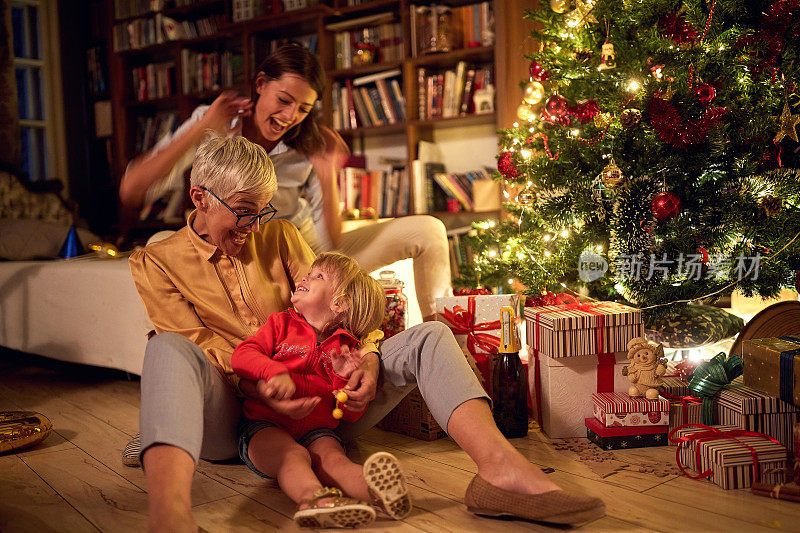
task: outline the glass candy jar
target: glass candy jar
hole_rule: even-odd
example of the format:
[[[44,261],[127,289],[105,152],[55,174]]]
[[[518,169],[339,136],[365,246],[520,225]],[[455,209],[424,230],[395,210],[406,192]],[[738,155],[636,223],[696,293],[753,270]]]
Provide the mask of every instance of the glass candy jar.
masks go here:
[[[385,291],[386,309],[381,329],[384,333],[385,340],[406,329],[407,325],[407,312],[408,300],[406,296],[403,292],[404,283],[396,277],[396,272],[389,270],[380,271],[380,283]]]

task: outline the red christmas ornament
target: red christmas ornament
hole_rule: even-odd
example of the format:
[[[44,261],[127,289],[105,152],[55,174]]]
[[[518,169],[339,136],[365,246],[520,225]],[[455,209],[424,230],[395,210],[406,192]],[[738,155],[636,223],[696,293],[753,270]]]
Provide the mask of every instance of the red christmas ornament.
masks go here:
[[[708,252],[704,247],[700,246],[698,246],[696,251],[700,256],[701,254],[701,261],[704,265],[708,263],[709,261],[709,256]]]
[[[708,84],[699,85],[695,91],[696,96],[702,105],[708,105],[716,96],[716,89],[712,86]]]
[[[560,118],[565,115],[568,110],[568,106],[567,102],[565,98],[561,96],[556,94],[548,98],[545,104],[545,109],[548,114],[556,118]]]
[[[519,172],[514,161],[514,154],[510,151],[506,151],[499,155],[497,166],[498,170],[504,178],[508,180],[513,179],[519,176]]]
[[[599,112],[599,109],[597,103],[593,98],[584,103],[568,107],[568,112],[579,120],[580,123],[586,123],[592,121]]]
[[[544,70],[543,66],[539,63],[534,61],[530,63],[529,71],[531,79],[535,81],[544,82],[549,78],[549,71]]]
[[[671,191],[666,191],[656,194],[651,202],[651,211],[656,219],[663,222],[679,214],[681,210],[682,204],[680,197]]]

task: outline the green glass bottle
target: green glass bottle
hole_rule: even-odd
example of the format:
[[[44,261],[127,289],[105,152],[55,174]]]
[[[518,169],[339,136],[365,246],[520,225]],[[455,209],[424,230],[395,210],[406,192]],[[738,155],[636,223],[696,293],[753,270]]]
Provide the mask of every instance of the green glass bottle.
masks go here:
[[[527,382],[525,371],[519,356],[519,345],[516,338],[515,321],[515,310],[511,307],[502,307],[501,312],[501,343],[493,374],[493,414],[495,422],[503,435],[507,438],[517,438],[526,436],[528,431]]]

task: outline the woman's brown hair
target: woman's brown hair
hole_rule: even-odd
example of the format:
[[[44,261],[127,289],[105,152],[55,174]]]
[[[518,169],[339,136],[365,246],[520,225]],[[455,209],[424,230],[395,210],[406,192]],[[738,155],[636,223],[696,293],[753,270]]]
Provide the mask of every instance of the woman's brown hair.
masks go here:
[[[288,44],[282,46],[268,56],[256,69],[251,88],[251,97],[255,101],[259,96],[256,90],[256,82],[259,74],[263,73],[268,80],[275,80],[287,73],[297,75],[303,78],[317,94],[318,99],[321,98],[326,85],[325,73],[317,57],[306,48],[298,44]],[[320,128],[320,114],[316,104],[304,120],[286,132],[281,140],[290,147],[308,156],[320,151],[324,148],[324,141]]]

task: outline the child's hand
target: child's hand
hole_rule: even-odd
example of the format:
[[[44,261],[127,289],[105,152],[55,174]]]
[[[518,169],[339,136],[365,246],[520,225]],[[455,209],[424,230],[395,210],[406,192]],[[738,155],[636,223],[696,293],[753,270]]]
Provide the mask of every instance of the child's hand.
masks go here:
[[[361,362],[362,355],[360,350],[351,351],[347,346],[341,346],[339,352],[331,352],[330,355],[332,367],[335,373],[339,376],[345,379],[349,379],[353,372],[357,369]]]
[[[281,373],[267,380],[263,387],[263,395],[269,398],[279,400],[289,400],[296,391],[296,386],[288,373]]]

